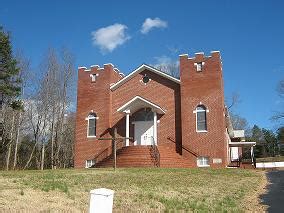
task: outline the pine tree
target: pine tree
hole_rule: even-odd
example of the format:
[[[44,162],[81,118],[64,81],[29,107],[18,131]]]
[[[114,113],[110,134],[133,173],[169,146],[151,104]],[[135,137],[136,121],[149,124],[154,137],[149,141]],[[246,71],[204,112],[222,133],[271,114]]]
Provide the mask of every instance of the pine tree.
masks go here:
[[[254,154],[256,158],[265,157],[266,155],[266,151],[264,145],[264,138],[262,130],[256,125],[254,125],[251,131],[252,133],[251,137],[247,140],[256,142],[256,145],[254,149]]]
[[[20,83],[21,83],[20,75],[19,74],[20,70],[17,66],[17,60],[13,57],[12,52],[12,48],[9,34],[3,30],[3,29],[0,25],[0,142],[1,140],[0,149],[0,164],[4,165],[4,161],[6,161],[6,166],[7,170],[9,167],[10,158],[11,154],[14,125],[14,110],[22,109],[22,105],[21,101],[16,99],[20,95],[21,91]],[[4,119],[9,107],[12,108],[13,113],[13,120],[11,128],[10,127],[9,121]]]
[[[265,142],[265,147],[270,157],[273,157],[278,154],[279,150],[278,151],[277,137],[275,133],[273,131],[263,128],[262,130]]]
[[[284,127],[280,127],[277,131],[278,147],[279,145],[280,153],[283,157],[284,155]]]
[[[12,52],[12,48],[9,34],[3,30],[3,29],[0,25],[0,105],[1,107],[3,103],[11,104],[13,108],[17,102],[13,102],[18,95],[19,97],[21,90],[20,84],[21,80],[19,74],[20,70],[17,66],[17,62],[15,58],[13,57]]]

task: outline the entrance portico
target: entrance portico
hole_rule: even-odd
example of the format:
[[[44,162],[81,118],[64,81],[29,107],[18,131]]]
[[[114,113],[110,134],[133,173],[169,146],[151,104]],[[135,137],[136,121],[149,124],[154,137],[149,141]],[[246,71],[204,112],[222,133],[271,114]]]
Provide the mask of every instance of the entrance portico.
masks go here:
[[[135,138],[134,145],[157,145],[157,114],[165,114],[165,110],[164,110],[159,106],[139,96],[137,96],[132,99],[119,108],[117,111],[125,114],[126,118],[126,131],[125,136],[127,137],[125,146],[129,146],[130,122],[130,116],[134,113],[142,109],[145,109],[138,113],[137,118],[131,123],[134,124],[134,132]]]
[[[251,142],[241,141],[239,142],[230,142],[229,144],[230,162],[231,163],[235,162],[241,163],[251,163],[253,166],[255,163],[254,152],[253,148],[256,144],[256,142]],[[245,156],[245,152],[244,154],[245,149],[250,150],[250,151],[249,155]],[[245,160],[249,162],[247,162],[243,161]],[[246,154],[248,154],[247,152]]]

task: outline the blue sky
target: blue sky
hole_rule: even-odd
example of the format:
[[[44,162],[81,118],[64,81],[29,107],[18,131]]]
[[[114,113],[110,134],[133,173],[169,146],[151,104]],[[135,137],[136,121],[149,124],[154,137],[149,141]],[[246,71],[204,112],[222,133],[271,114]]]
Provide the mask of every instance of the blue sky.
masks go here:
[[[31,59],[33,66],[37,65],[49,47],[59,48],[65,46],[71,49],[76,57],[76,66],[88,66],[96,64],[112,63],[126,74],[143,63],[154,64],[167,60],[177,61],[179,54],[186,53],[190,55],[202,51],[208,55],[211,50],[220,50],[222,55],[225,89],[225,96],[229,97],[234,92],[240,93],[241,101],[234,110],[247,119],[251,125],[256,123],[262,127],[275,129],[278,125],[269,119],[277,109],[283,109],[283,101],[278,96],[276,90],[277,81],[284,78],[284,1],[269,1],[211,1],[89,1],[66,1],[28,1],[0,0],[0,24],[12,33],[13,48],[22,50],[27,58]],[[113,35],[109,36],[104,33]]]

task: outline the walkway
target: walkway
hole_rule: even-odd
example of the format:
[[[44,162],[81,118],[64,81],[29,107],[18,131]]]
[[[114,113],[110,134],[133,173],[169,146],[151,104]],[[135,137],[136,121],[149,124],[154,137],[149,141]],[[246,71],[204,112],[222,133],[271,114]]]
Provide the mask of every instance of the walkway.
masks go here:
[[[262,198],[262,203],[268,206],[268,212],[273,212],[271,213],[278,212],[284,212],[284,170],[273,170],[275,171],[271,171],[267,172],[268,181],[270,182],[267,189],[268,190],[266,194],[260,196],[261,200]]]

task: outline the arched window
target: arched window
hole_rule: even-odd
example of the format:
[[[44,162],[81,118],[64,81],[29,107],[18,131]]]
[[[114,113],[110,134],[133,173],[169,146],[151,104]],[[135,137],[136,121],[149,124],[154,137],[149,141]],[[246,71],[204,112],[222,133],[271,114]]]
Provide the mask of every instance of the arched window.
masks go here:
[[[97,117],[96,113],[90,113],[87,118],[88,122],[87,135],[89,137],[95,137],[96,135],[96,127],[97,121],[96,121],[98,117]]]
[[[207,131],[207,124],[206,111],[206,107],[203,105],[199,105],[198,107],[197,105],[196,112],[196,126],[197,132],[202,132]]]

